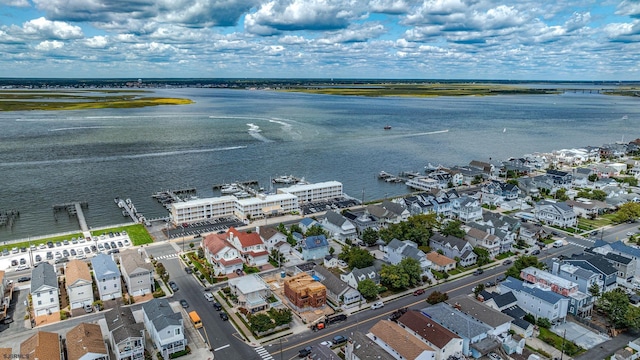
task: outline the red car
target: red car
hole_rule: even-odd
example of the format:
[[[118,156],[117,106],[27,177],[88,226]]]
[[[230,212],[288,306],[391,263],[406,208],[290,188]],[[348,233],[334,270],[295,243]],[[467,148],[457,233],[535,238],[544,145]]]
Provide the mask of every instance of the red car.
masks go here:
[[[416,296],[417,296],[421,295],[425,293],[425,290],[423,289],[418,289],[414,291],[413,295]]]

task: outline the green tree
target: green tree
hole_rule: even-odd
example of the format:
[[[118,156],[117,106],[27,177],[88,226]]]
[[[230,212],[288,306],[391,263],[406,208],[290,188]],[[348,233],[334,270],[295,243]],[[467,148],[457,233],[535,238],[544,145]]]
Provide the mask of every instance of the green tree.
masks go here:
[[[403,272],[398,266],[394,265],[382,265],[380,272],[380,279],[381,283],[388,287],[396,290],[405,289],[409,287],[410,282],[409,275]]]
[[[281,252],[274,248],[273,248],[270,253],[270,258],[272,261],[281,265],[285,263],[286,261],[286,257]]]
[[[544,317],[540,317],[542,318],[538,318],[537,322],[536,322],[538,326],[544,328],[548,329],[551,327],[551,323],[548,318]]]
[[[286,227],[283,223],[279,223],[277,227],[277,230],[281,233],[286,235],[289,234],[289,233],[286,228]]]
[[[356,268],[361,269],[373,265],[374,259],[373,255],[366,250],[358,247],[343,246],[341,254],[337,257],[341,260],[347,262],[350,268]]]
[[[263,313],[260,313],[253,315],[249,318],[250,324],[250,328],[255,332],[264,332],[269,330],[275,327],[275,324],[267,314]]]
[[[607,196],[606,192],[596,189],[592,191],[592,199],[595,200],[601,201],[605,201]]]
[[[615,327],[620,328],[626,326],[626,317],[629,306],[630,306],[629,299],[623,291],[619,289],[615,289],[611,291],[603,293],[596,302],[596,306],[606,314],[607,318],[613,323]]]
[[[376,298],[378,294],[378,286],[373,280],[369,279],[366,279],[358,283],[358,285],[357,289],[365,299],[370,300]]]
[[[490,258],[488,250],[485,249],[480,247],[474,247],[473,252],[477,255],[477,259],[476,263],[480,266],[487,264],[490,262]]]
[[[567,191],[565,188],[561,188],[557,190],[555,194],[555,198],[561,201],[565,201],[569,199],[568,194],[567,196]]]
[[[419,261],[413,258],[405,257],[398,265],[399,269],[403,272],[409,276],[409,285],[412,287],[417,285],[421,283],[422,272]]]
[[[433,305],[448,300],[448,294],[446,293],[442,293],[438,291],[434,291],[429,294],[429,295],[426,300],[426,302]]]
[[[335,249],[332,245],[329,249],[329,254],[332,255],[335,253]]]
[[[375,229],[371,228],[367,228],[362,232],[361,237],[362,241],[368,246],[373,246],[377,242],[379,238],[378,233]]]
[[[306,237],[312,236],[325,235],[325,237],[329,237],[329,234],[319,225],[313,225],[313,226],[309,228],[305,234]]]
[[[533,256],[521,256],[516,259],[511,267],[507,270],[505,275],[513,277],[521,280],[520,275],[521,270],[528,267],[534,267],[539,269],[543,269],[546,267],[544,263],[540,262],[537,257]]]
[[[629,328],[636,329],[640,329],[640,308],[633,306],[629,306],[625,315],[625,323]]]
[[[407,221],[404,221],[397,224],[391,224],[386,228],[379,230],[379,237],[386,243],[388,243],[395,238],[401,240],[410,240],[416,243],[420,246],[424,245],[428,245],[428,241],[431,236],[432,229],[440,226],[435,212],[428,214],[420,214],[409,217]]]
[[[485,288],[485,284],[480,283],[474,287],[473,292],[476,298],[478,296],[480,292],[482,292]]]
[[[268,312],[269,315],[273,320],[275,324],[273,325],[278,326],[288,324],[293,320],[293,315],[291,310],[287,308],[281,309],[271,308]]]
[[[442,229],[441,227],[440,233],[443,235],[450,235],[459,238],[463,238],[467,234],[466,233],[461,227],[461,222],[457,220],[453,220],[446,223],[446,224]]]
[[[618,211],[616,213],[616,222],[623,222],[637,219],[640,215],[640,203],[628,202],[619,207]]]
[[[594,282],[588,289],[588,290],[591,295],[591,296],[596,297],[600,296],[600,288],[598,284]]]
[[[598,175],[594,173],[595,174],[592,174],[588,176],[588,180],[591,182],[594,182],[598,180]]]
[[[302,234],[303,232],[301,228],[298,224],[292,224],[289,228],[289,233],[291,233],[296,232]]]

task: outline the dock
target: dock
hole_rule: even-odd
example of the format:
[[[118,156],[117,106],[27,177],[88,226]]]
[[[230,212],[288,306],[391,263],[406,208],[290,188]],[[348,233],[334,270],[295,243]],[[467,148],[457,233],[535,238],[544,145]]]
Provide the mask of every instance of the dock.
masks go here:
[[[74,216],[77,218],[81,229],[84,232],[88,232],[89,228],[87,224],[84,216],[83,209],[88,208],[88,202],[71,202],[61,204],[53,205],[54,216],[57,221],[57,213],[62,212],[67,212],[69,217]]]
[[[181,202],[186,201],[185,197],[191,198],[197,193],[196,188],[184,188],[186,189],[169,190],[165,190],[157,192],[151,195],[167,209],[170,209],[170,205],[175,202]]]
[[[235,184],[242,185],[246,187],[257,186],[260,184],[257,180],[247,180],[249,181],[244,181],[232,182]],[[219,190],[226,186],[230,184],[231,183],[225,183],[221,184],[216,184],[212,186],[213,191],[214,190]]]
[[[122,215],[126,217],[130,217],[135,223],[141,223],[146,224],[148,223],[146,219],[142,214],[138,212],[131,200],[128,198],[124,200],[120,198],[115,198],[114,201],[118,206],[118,207],[122,209]]]
[[[14,221],[16,221],[20,214],[18,210],[0,210],[0,226],[5,226],[11,228],[12,228]]]

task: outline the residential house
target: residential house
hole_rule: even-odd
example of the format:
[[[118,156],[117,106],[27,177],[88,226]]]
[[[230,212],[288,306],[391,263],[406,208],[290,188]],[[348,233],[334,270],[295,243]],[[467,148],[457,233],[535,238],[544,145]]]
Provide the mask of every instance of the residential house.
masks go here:
[[[287,236],[279,231],[275,227],[270,227],[264,226],[266,227],[256,227],[256,231],[261,238],[267,250],[270,251],[278,245],[283,242],[288,244],[287,241]],[[288,253],[288,251],[285,252],[280,250],[283,253]]]
[[[161,298],[157,298],[147,302],[142,305],[144,324],[150,339],[154,345],[155,350],[161,353],[165,359],[169,358],[171,354],[185,350],[187,343],[184,328],[184,321],[181,312],[174,312],[167,299]]]
[[[360,282],[367,279],[371,280],[376,284],[380,283],[379,269],[374,265],[361,269],[355,268],[354,267],[350,273],[340,275],[340,279],[347,284],[353,288],[357,289]]]
[[[330,246],[325,236],[321,234],[322,235],[310,236],[302,240],[301,244],[303,260],[310,260],[321,259],[328,255],[329,255],[329,248]]]
[[[82,308],[86,305],[91,306],[94,300],[93,295],[93,283],[90,271],[87,263],[80,260],[72,260],[65,264],[66,291],[69,298],[70,310]]]
[[[383,349],[397,359],[431,360],[436,358],[436,351],[428,345],[417,338],[407,334],[407,332],[397,324],[389,320],[380,320],[370,329],[370,333],[366,335]]]
[[[155,291],[155,282],[153,274],[153,265],[147,262],[143,259],[142,254],[135,250],[122,251],[120,261],[122,275],[128,290],[128,294],[131,296],[140,296],[151,293]]]
[[[14,283],[10,282],[6,279],[4,270],[0,270],[0,296],[3,296],[0,299],[0,320],[4,319],[7,315],[8,310],[12,299]]]
[[[534,214],[537,220],[550,225],[564,228],[573,227],[577,224],[577,219],[576,214],[571,207],[564,202],[540,201],[542,202],[537,203],[534,210]]]
[[[500,252],[500,240],[497,236],[489,234],[486,232],[476,228],[472,227],[468,231],[463,240],[467,240],[473,247],[478,247],[487,250],[491,258],[495,258]]]
[[[328,299],[332,301],[335,304],[340,304],[347,308],[359,305],[363,300],[362,296],[358,290],[348,285],[327,269],[321,266],[317,266],[313,268],[315,277],[318,277],[320,282],[325,286],[327,290],[326,294]]]
[[[521,225],[518,237],[525,242],[530,245],[534,245],[542,239],[552,234],[546,230],[541,225],[529,222],[523,222]]]
[[[594,218],[605,211],[607,209],[611,207],[607,203],[594,200],[582,200],[579,199],[575,200],[566,200],[566,204],[573,209],[574,213],[578,216],[584,218]]]
[[[466,295],[461,295],[448,299],[446,302],[454,308],[476,319],[489,326],[491,329],[487,332],[489,336],[503,337],[507,334],[510,328],[510,324],[513,319],[509,316],[482,303]]]
[[[112,257],[102,253],[100,253],[91,259],[91,262],[94,276],[100,297],[102,301],[117,299],[122,297],[121,280],[121,273]]]
[[[456,309],[445,302],[443,302],[419,310],[425,315],[450,331],[454,333],[462,339],[462,354],[466,356],[473,356],[475,359],[481,356],[486,352],[482,349],[488,348],[483,346],[481,350],[476,349],[477,344],[482,344],[485,339],[488,339],[488,334],[491,329],[491,327],[483,322],[468,315]],[[497,342],[492,346],[495,347],[500,346]]]
[[[617,281],[622,284],[627,283],[631,283],[635,276],[637,264],[636,265],[636,260],[624,255],[617,254],[612,252],[610,252],[603,256],[609,261],[609,262],[617,271]]]
[[[601,240],[596,240],[595,244],[594,242],[593,252],[605,255],[610,252],[627,257],[635,260],[636,264],[636,271],[635,276],[640,278],[640,266],[637,265],[640,260],[640,249],[635,247],[629,246],[622,241],[621,240],[611,243]]]
[[[101,330],[100,325],[89,323],[80,323],[67,332],[66,337],[67,360],[109,360],[109,354]]]
[[[459,201],[453,203],[452,211],[457,217],[461,221],[465,223],[482,219],[482,208],[479,200],[471,197],[465,197]]]
[[[224,234],[211,234],[203,238],[201,247],[204,249],[204,256],[213,267],[216,275],[226,275],[243,269],[243,261],[240,256],[240,252],[225,238]]]
[[[603,283],[602,292],[610,291],[617,287],[617,271],[602,254],[595,253],[585,253],[581,254],[575,254],[570,257],[562,259],[562,263],[569,264],[585,269],[589,270],[601,276]]]
[[[572,176],[573,176],[573,187],[586,187],[593,182],[589,181],[590,176],[595,173],[592,168],[584,167],[579,167],[574,169]]]
[[[365,230],[370,228],[377,231],[379,228],[379,224],[377,219],[365,210],[361,212],[355,212],[351,210],[344,211],[344,216],[355,226],[358,233],[361,234]]]
[[[284,283],[284,295],[289,301],[289,305],[298,311],[305,311],[326,307],[327,290],[325,286],[306,272],[301,272],[293,276],[285,278]]]
[[[511,291],[518,300],[518,306],[532,315],[536,318],[547,318],[551,323],[563,322],[566,318],[569,307],[569,300],[568,298],[549,290],[544,290],[537,286],[527,285],[522,281],[509,276],[505,281],[500,282],[498,285],[500,293],[505,293]]]
[[[379,205],[383,208],[391,213],[396,215],[402,221],[406,221],[411,214],[409,210],[400,202],[396,202],[387,200],[383,200],[383,202]]]
[[[425,253],[418,248],[417,244],[409,240],[401,241],[394,239],[384,247],[384,256],[383,260],[395,265],[401,262],[405,258],[409,257],[415,259],[419,264],[423,275],[430,276],[431,274],[430,269],[432,264],[427,258]]]
[[[604,288],[604,283],[602,274],[599,274],[589,270],[567,263],[562,263],[554,260],[552,268],[552,273],[564,279],[569,280],[578,284],[578,290],[584,293],[590,293],[589,289],[595,284],[600,290]]]
[[[526,316],[527,312],[525,311],[517,305],[514,305],[501,311],[509,316],[513,318],[511,325],[511,330],[516,334],[525,338],[529,338],[533,337],[535,328],[534,324],[533,324],[523,318]],[[511,295],[511,292],[507,293]]]
[[[404,213],[399,214],[391,210],[385,208],[380,204],[370,204],[366,206],[366,211],[372,216],[377,219],[380,226],[385,226],[388,224],[397,224],[403,221]]]
[[[498,293],[489,292],[483,289],[476,298],[484,304],[494,309],[499,311],[503,311],[514,306],[517,306],[517,299],[512,292]]]
[[[242,307],[253,313],[263,310],[267,310],[270,306],[267,299],[272,295],[272,293],[269,287],[263,279],[257,274],[248,274],[241,277],[230,279],[228,282],[231,293],[237,297],[237,304]]]
[[[459,259],[458,261],[461,266],[470,266],[476,263],[477,256],[473,251],[473,246],[467,241],[450,235],[444,236],[436,232],[429,240],[429,246],[435,251],[441,250],[444,255],[453,259]]]
[[[321,226],[320,223],[315,220],[311,218],[303,218],[299,223],[299,225],[303,233],[306,233],[310,229],[315,226]]]
[[[426,254],[426,258],[432,263],[431,268],[436,271],[443,272],[447,272],[456,268],[456,261],[450,258],[435,251],[432,251]]]
[[[357,236],[357,230],[354,224],[353,224],[345,217],[334,211],[330,210],[325,213],[325,218],[321,221],[321,225],[330,233],[332,237],[338,240],[343,242],[349,239],[354,240]]]
[[[507,201],[517,199],[520,193],[520,190],[517,185],[510,183],[506,183],[501,181],[493,180],[486,184],[482,188],[482,192],[486,194],[492,194],[501,197],[501,201]]]
[[[454,333],[420,312],[415,310],[409,310],[397,320],[398,324],[408,332],[419,339],[424,342],[436,351],[436,356],[435,360],[446,360],[452,357],[458,357],[462,355],[463,347],[463,339]]]
[[[118,300],[114,308],[104,313],[104,317],[106,322],[109,333],[110,346],[115,358],[114,360],[129,360],[144,359],[145,334],[144,323],[137,323],[130,307],[122,307]]]
[[[496,170],[494,165],[489,163],[475,160],[474,160],[469,163],[468,167],[472,169],[474,169],[481,170],[484,176],[488,177],[492,177],[495,176]]]
[[[549,179],[556,185],[567,189],[571,188],[572,182],[573,177],[571,172],[567,172],[558,170],[548,169],[545,175]]]
[[[33,268],[31,276],[31,286],[30,290],[32,301],[33,311],[35,316],[50,315],[60,311],[59,294],[58,281],[56,273],[53,266],[47,262],[41,262]]]
[[[569,307],[568,312],[576,316],[583,317],[590,316],[593,308],[593,304],[594,300],[592,296],[579,290],[579,285],[573,281],[562,278],[549,272],[532,267],[528,267],[521,270],[520,276],[527,283],[533,284],[544,290],[549,290],[553,292],[569,298]]]
[[[240,256],[247,265],[252,266],[262,266],[268,263],[269,254],[258,232],[254,232],[248,233],[239,231],[232,227],[226,231],[226,240],[236,248],[240,254]]]
[[[37,332],[22,342],[19,348],[19,354],[12,354],[11,358],[27,359],[50,360],[65,360],[63,355],[60,335],[54,332],[37,331]]]
[[[355,331],[345,346],[345,360],[396,360],[396,357],[393,356],[385,351],[377,344],[360,331]]]

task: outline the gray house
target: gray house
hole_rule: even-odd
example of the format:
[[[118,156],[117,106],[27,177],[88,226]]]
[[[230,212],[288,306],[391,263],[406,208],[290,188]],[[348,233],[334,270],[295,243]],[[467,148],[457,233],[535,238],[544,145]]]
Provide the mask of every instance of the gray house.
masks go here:
[[[168,359],[170,354],[184,350],[188,340],[185,338],[183,318],[180,312],[174,312],[167,300],[158,298],[144,303],[142,307],[145,326],[149,334],[151,340],[154,344],[156,349],[162,353],[163,357]]]
[[[441,250],[444,256],[454,259],[458,258],[460,266],[469,266],[475,264],[478,256],[473,251],[472,245],[467,241],[450,235],[444,236],[437,233],[430,238],[429,243],[430,247],[435,251]]]
[[[326,212],[325,217],[321,223],[324,229],[326,229],[330,233],[333,238],[343,241],[347,239],[354,239],[357,237],[357,233],[355,225],[350,222],[347,218],[338,213],[331,210]]]
[[[374,265],[360,269],[354,267],[351,272],[346,274],[341,274],[340,277],[341,280],[346,283],[353,288],[357,289],[360,282],[368,279],[372,280],[374,283],[378,284],[380,283],[379,268]]]
[[[155,283],[153,275],[153,265],[144,261],[141,254],[134,250],[124,251],[121,254],[121,266],[122,274],[126,284],[129,295],[134,296],[141,296],[155,291]]]
[[[327,298],[336,304],[342,304],[346,307],[350,307],[358,305],[363,299],[359,291],[346,284],[327,269],[321,266],[316,266],[313,268],[314,274],[326,288],[327,292]]]
[[[34,316],[49,315],[60,311],[58,282],[56,273],[52,265],[47,262],[43,262],[38,264],[33,268],[31,276],[31,292]]]
[[[110,342],[111,348],[115,356],[115,360],[130,359],[142,359],[144,356],[144,350],[145,340],[143,323],[137,323],[133,315],[131,308],[127,307],[121,307],[121,304],[117,300],[116,307],[104,314],[105,319],[109,332]]]

